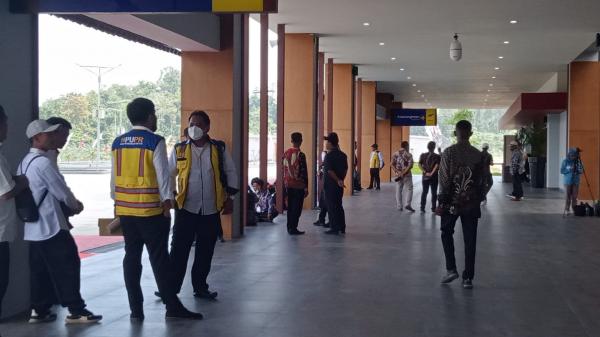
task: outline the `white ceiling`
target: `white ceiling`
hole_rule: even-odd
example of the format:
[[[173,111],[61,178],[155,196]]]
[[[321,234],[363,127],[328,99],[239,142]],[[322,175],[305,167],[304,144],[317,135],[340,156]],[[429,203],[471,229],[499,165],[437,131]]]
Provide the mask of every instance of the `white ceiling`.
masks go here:
[[[567,65],[594,41],[596,32],[600,31],[600,0],[362,0],[279,0],[279,13],[271,16],[272,29],[279,23],[287,24],[286,31],[292,33],[315,33],[320,35],[321,50],[338,63],[351,63],[359,65],[359,76],[366,80],[379,81],[379,91],[394,93],[397,101],[404,101],[407,106],[426,106],[422,94],[436,107],[445,108],[469,107],[473,108],[484,107],[484,100],[489,93],[487,107],[505,108],[509,106],[520,93],[536,91],[556,72],[565,70]],[[448,56],[450,43],[455,32],[459,33],[463,48],[463,59],[459,62],[451,61]],[[362,22],[370,22],[370,27],[364,27]],[[518,20],[518,24],[509,24],[512,19]],[[378,42],[385,42],[385,46],[379,46]],[[493,67],[502,67],[498,72]],[[503,41],[511,41],[507,46]],[[497,56],[505,56],[501,61]]]

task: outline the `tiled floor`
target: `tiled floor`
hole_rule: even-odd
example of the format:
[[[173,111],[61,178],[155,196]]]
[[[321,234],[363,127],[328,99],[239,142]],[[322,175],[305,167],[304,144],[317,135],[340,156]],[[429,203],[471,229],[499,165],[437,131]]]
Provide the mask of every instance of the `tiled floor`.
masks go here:
[[[245,239],[218,244],[213,271],[210,278],[211,287],[219,292],[219,302],[210,303],[193,299],[188,281],[181,296],[187,306],[203,313],[206,320],[198,322],[165,322],[163,306],[152,296],[155,285],[149,266],[145,265],[143,283],[146,296],[146,320],[141,326],[129,323],[127,299],[122,279],[121,250],[96,255],[83,261],[82,290],[91,310],[106,315],[103,323],[92,326],[67,326],[61,321],[40,325],[30,325],[20,318],[0,325],[2,336],[78,337],[163,336],[253,337],[366,336],[452,337],[475,336],[571,337],[600,335],[600,220],[596,218],[561,218],[562,195],[558,192],[526,190],[527,199],[519,204],[503,197],[509,187],[498,183],[492,191],[479,228],[475,289],[463,290],[458,281],[448,286],[440,286],[439,281],[444,271],[443,255],[439,234],[439,219],[431,215],[395,211],[392,185],[386,185],[381,192],[366,191],[345,200],[349,234],[337,237],[325,236],[312,223],[314,212],[305,212],[301,226],[308,234],[300,237],[288,237],[283,224],[266,224],[247,230]],[[462,235],[458,225],[456,234],[458,261],[462,262]],[[420,195],[420,188],[415,188],[415,200]],[[61,309],[61,320],[66,313]]]

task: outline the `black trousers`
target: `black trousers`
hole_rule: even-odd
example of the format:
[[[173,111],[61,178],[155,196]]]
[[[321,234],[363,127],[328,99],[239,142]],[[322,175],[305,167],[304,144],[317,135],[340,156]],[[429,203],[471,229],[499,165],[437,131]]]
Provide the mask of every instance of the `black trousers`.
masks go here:
[[[369,188],[373,188],[380,189],[380,169],[378,168],[370,168],[370,181]]]
[[[487,195],[491,189],[493,185],[493,175],[490,173],[486,173],[484,176],[484,200],[487,200]]]
[[[431,191],[431,198],[432,210],[436,209],[437,203],[438,178],[437,176],[426,179],[422,179],[422,188],[423,188],[421,196],[421,209],[423,210],[426,208],[427,198],[430,189]]]
[[[209,287],[207,283],[207,278],[210,272],[213,255],[218,236],[221,225],[219,220],[220,216],[218,213],[210,215],[201,215],[192,213],[183,209],[177,211],[176,214],[171,245],[170,259],[173,266],[174,278],[174,291],[178,294],[181,290],[187,268],[190,250],[193,242],[195,241],[195,251],[194,260],[191,272],[192,285],[194,292],[208,291]]]
[[[451,271],[457,269],[456,265],[454,243],[453,236],[456,223],[459,217],[462,223],[465,254],[465,268],[462,275],[463,278],[473,279],[474,275],[475,267],[476,243],[477,237],[478,217],[475,215],[456,215],[446,214],[441,217],[441,235],[446,261],[446,270]]]
[[[2,303],[4,296],[5,296],[9,281],[10,254],[9,247],[9,242],[0,242],[0,318],[2,311]]]
[[[144,245],[146,246],[156,283],[168,310],[177,310],[182,306],[176,296],[172,286],[172,270],[169,259],[168,246],[168,238],[170,230],[170,219],[161,215],[149,217],[120,216],[120,220],[125,242],[125,255],[123,262],[124,276],[130,307],[132,313],[143,313],[143,295],[140,283],[142,272],[142,254]]]
[[[336,231],[345,231],[346,228],[345,215],[342,202],[343,196],[343,189],[338,187],[325,187],[325,194],[330,220],[330,229]]]
[[[513,190],[512,195],[516,198],[522,198],[524,193],[523,194],[522,177],[518,174],[513,174],[512,178],[513,180]]]
[[[318,217],[318,221],[322,223],[326,223],[326,217],[328,212],[327,203],[326,201],[324,189],[322,189],[319,198],[319,207],[320,209]]]
[[[287,222],[287,226],[288,234],[297,230],[299,221],[302,211],[304,199],[304,189],[288,188],[287,191],[288,203]]]
[[[80,294],[80,268],[81,264],[77,246],[69,231],[61,230],[52,238],[42,241],[30,241],[30,257],[31,307],[39,313],[46,313],[57,300],[64,307],[68,307],[70,312],[76,312],[86,307],[85,303]]]

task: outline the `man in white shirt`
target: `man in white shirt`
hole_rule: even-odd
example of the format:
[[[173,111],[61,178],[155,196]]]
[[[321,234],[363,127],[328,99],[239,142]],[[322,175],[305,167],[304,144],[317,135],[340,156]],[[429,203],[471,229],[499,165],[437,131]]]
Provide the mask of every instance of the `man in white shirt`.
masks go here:
[[[18,222],[14,197],[28,187],[28,182],[26,176],[13,176],[6,158],[0,152],[0,316],[1,318],[2,301],[7,289],[9,280],[9,272],[10,260],[9,243],[14,241],[16,237],[17,222]],[[8,119],[2,106],[0,106],[0,148],[2,147],[2,143],[6,140],[8,131]]]
[[[145,318],[143,308],[143,295],[141,286],[142,266],[141,260],[144,246],[147,248],[155,279],[167,310],[165,319],[191,319],[198,320],[204,318],[201,314],[188,311],[179,300],[173,290],[171,279],[172,270],[168,253],[168,239],[171,221],[172,195],[166,147],[164,138],[156,134],[157,121],[154,103],[146,98],[136,98],[127,105],[127,115],[133,127],[130,131],[116,138],[112,146],[113,163],[111,177],[111,196],[115,201],[115,214],[119,217],[125,240],[125,256],[123,261],[124,277],[131,311],[130,318],[131,322],[142,322]]]
[[[174,269],[174,286],[177,293],[181,290],[187,267],[188,258],[192,243],[195,241],[195,255],[192,270],[192,284],[195,297],[212,300],[216,298],[218,294],[209,290],[207,278],[211,268],[212,259],[217,238],[221,229],[220,218],[220,213],[227,214],[232,212],[232,196],[237,193],[239,188],[238,175],[230,154],[226,151],[224,142],[211,139],[208,134],[210,129],[210,117],[203,111],[194,111],[189,118],[188,136],[189,140],[176,145],[169,161],[169,169],[173,180],[177,179],[177,190],[176,194],[177,206],[170,256]]]
[[[30,242],[31,295],[32,311],[30,323],[38,323],[56,320],[56,315],[50,311],[55,295],[62,306],[68,307],[70,313],[66,318],[66,323],[94,323],[101,320],[102,316],[94,314],[86,309],[86,305],[80,294],[80,260],[76,244],[69,231],[68,223],[61,209],[61,201],[78,215],[83,209],[83,204],[77,200],[52,163],[45,155],[48,150],[56,148],[53,133],[58,129],[58,125],[51,126],[45,120],[35,120],[28,125],[26,135],[32,142],[32,148],[19,165],[19,172],[27,176],[34,199],[38,206],[39,214],[38,221],[25,223],[24,238]]]

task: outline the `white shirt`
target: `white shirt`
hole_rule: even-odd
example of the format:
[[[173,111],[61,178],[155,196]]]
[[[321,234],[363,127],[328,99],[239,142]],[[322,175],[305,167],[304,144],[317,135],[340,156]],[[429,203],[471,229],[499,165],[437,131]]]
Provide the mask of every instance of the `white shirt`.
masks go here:
[[[191,147],[192,151],[192,166],[190,172],[186,197],[183,207],[186,211],[196,214],[211,215],[219,212],[216,207],[215,182],[215,178],[211,160],[211,147],[208,142],[202,147],[198,147],[192,143]],[[227,181],[228,187],[238,188],[238,176],[232,158],[228,152],[224,150],[223,157],[223,170],[227,177]],[[178,173],[177,164],[176,151],[172,151],[169,161],[170,174],[174,181]]]
[[[54,150],[50,150],[46,151],[45,155],[51,162],[55,168],[59,171],[60,171],[58,165],[58,159],[59,151],[55,149]]]
[[[52,238],[61,230],[69,230],[66,218],[64,216],[60,206],[60,202],[64,202],[68,207],[74,209],[78,208],[78,204],[77,200],[51,161],[45,156],[46,152],[38,149],[32,148],[24,158],[19,166],[18,174],[25,173],[29,181],[29,185],[36,203],[39,203],[45,191],[49,191],[39,207],[39,212],[40,216],[38,221],[25,223],[24,239],[28,241],[43,241]],[[41,156],[32,162],[30,161],[37,156]],[[26,168],[30,162],[29,169]]]
[[[167,155],[166,144],[163,138],[158,144],[153,153],[153,163],[157,177],[157,178],[161,201],[171,200],[173,199],[172,192],[173,190],[170,185],[169,165]],[[111,170],[111,198],[115,200],[115,172],[114,159]],[[153,133],[150,129],[142,126],[133,126],[132,130],[144,130]]]
[[[16,229],[18,220],[16,212],[15,199],[12,198],[7,200],[0,200],[0,242],[13,242],[16,238]],[[13,179],[9,165],[5,157],[0,153],[0,195],[3,195],[13,190],[16,184]]]

